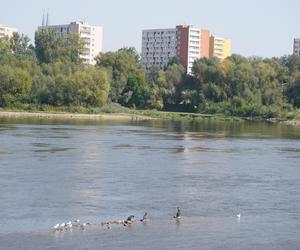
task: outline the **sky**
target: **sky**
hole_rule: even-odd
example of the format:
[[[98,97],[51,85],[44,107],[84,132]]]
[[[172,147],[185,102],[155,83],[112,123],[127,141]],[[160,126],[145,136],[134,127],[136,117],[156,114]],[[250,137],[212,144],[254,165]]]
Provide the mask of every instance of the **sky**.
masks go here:
[[[0,0],[1,11],[0,18],[0,23],[17,28],[19,32],[27,35],[33,40],[35,30],[42,22],[43,13],[49,10],[50,24],[66,24],[72,21],[85,21],[92,25],[103,26],[104,30],[103,47],[104,51],[114,51],[120,48],[132,46],[141,51],[141,35],[143,29],[156,28],[173,28],[179,24],[190,24],[198,28],[209,29],[214,35],[231,38],[232,42],[232,52],[246,56],[272,57],[292,54],[293,38],[300,37],[300,0],[294,0],[180,0],[86,0],[82,1],[68,0]]]

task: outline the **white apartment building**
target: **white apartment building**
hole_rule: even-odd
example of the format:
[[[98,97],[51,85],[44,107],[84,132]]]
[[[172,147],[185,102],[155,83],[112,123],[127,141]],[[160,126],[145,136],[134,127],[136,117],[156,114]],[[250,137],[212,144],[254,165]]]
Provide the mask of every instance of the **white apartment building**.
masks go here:
[[[185,69],[188,74],[192,74],[192,67],[195,60],[204,57],[209,57],[209,31],[201,29],[195,28],[189,25],[178,25],[176,28],[143,30],[142,35],[142,56],[143,66],[147,69],[154,65],[164,68],[167,65],[171,58],[177,57]]]
[[[13,33],[18,31],[17,30],[16,28],[9,27],[5,25],[1,24],[0,25],[0,38],[7,37],[9,38],[12,37]]]
[[[296,38],[294,39],[293,54],[299,56],[300,56],[300,38]]]
[[[41,26],[39,29],[45,28],[53,31],[56,36],[64,36],[70,33],[75,33],[79,34],[80,38],[82,38],[85,44],[84,49],[81,55],[84,63],[89,64],[96,64],[95,57],[102,51],[103,37],[103,28],[100,26],[92,26],[87,23],[83,22],[71,22],[70,24],[60,25]]]
[[[162,68],[166,66],[171,58],[176,57],[176,45],[177,47],[176,38],[176,28],[172,29],[157,29],[143,30],[142,35],[142,58],[143,66],[147,69],[154,65],[156,65]]]
[[[192,68],[195,60],[198,59],[200,59],[201,55],[201,29],[194,28],[190,27],[189,29],[188,40],[188,45],[187,72],[189,75],[192,71]]]

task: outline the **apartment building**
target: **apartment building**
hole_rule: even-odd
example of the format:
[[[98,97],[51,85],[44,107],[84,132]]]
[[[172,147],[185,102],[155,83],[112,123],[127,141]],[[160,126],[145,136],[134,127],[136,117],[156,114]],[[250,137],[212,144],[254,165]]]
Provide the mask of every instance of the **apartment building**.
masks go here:
[[[155,64],[161,68],[166,67],[170,59],[176,57],[176,45],[177,47],[176,38],[176,28],[172,29],[160,29],[142,30],[142,58],[144,67],[148,69],[149,68]]]
[[[192,26],[180,25],[176,27],[177,41],[177,56],[189,75],[192,71],[192,67],[195,60],[200,58],[209,57],[209,31],[207,30],[192,27]]]
[[[9,38],[12,37],[13,33],[18,31],[17,30],[16,28],[9,27],[5,25],[1,24],[0,25],[0,38],[7,37]]]
[[[143,30],[142,35],[142,58],[143,64],[146,69],[150,68],[152,66],[156,65],[162,68],[166,66],[171,58],[177,57],[190,75],[192,68],[193,62],[197,59],[204,57],[209,57],[209,31],[196,28],[189,26],[183,25],[179,25],[175,28]]]
[[[71,33],[77,33],[84,42],[85,44],[84,49],[81,55],[84,63],[89,64],[96,64],[95,57],[102,51],[103,37],[103,28],[100,26],[92,26],[87,23],[83,22],[78,22],[76,21],[69,24],[59,25],[48,25],[39,27],[39,29],[48,29],[52,31],[56,36],[61,37]]]
[[[219,37],[212,35],[210,37],[209,54],[209,58],[216,57],[221,60],[222,60],[230,56],[231,56],[231,40],[226,38]]]
[[[295,38],[294,41],[293,50],[293,54],[299,56],[300,56],[300,38]]]

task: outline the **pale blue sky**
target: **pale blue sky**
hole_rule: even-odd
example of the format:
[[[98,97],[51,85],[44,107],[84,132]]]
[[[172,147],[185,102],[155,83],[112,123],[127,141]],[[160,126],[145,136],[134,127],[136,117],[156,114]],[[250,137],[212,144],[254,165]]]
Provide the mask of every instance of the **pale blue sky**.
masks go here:
[[[196,27],[206,28],[217,35],[232,38],[232,52],[248,56],[261,56],[265,57],[280,56],[292,53],[293,37],[300,37],[300,0],[205,0],[184,0],[180,1],[172,0],[91,0],[76,1],[68,0],[0,0],[1,11],[0,23],[16,27],[20,32],[28,35],[33,38],[36,27],[41,24],[43,11],[49,9],[50,15],[50,24],[60,24],[78,20],[84,20],[93,25],[100,25],[104,27],[104,51],[114,50],[126,46],[135,46],[139,52],[141,48],[141,30],[149,28],[166,28],[173,27],[177,24],[192,24]]]

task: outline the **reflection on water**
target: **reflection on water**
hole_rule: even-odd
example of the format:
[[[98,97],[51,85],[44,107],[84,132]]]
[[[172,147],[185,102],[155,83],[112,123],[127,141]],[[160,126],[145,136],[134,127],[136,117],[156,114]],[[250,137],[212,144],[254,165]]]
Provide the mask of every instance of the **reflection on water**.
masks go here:
[[[47,248],[90,249],[108,248],[113,249],[125,248],[136,249],[178,249],[221,248],[232,249],[238,246],[242,249],[280,249],[284,248],[295,249],[300,245],[298,230],[300,223],[300,164],[300,128],[278,124],[250,122],[218,122],[211,120],[204,120],[200,122],[180,122],[152,121],[142,122],[56,121],[21,119],[1,119],[0,124],[0,225],[0,245],[6,249],[43,249]],[[54,234],[47,229],[54,224],[78,218],[83,221],[98,222],[107,220],[124,219],[131,213],[141,218],[146,210],[152,220],[148,225],[134,224],[131,228],[117,227],[110,230],[97,229],[93,230],[65,232],[61,234]],[[179,225],[172,218],[177,206],[181,206],[182,219]],[[236,213],[242,213],[241,221],[237,221]]]
[[[41,149],[32,150],[35,152],[46,152],[50,153],[61,152],[65,151],[72,150],[72,148],[57,148],[53,147],[55,148]]]

